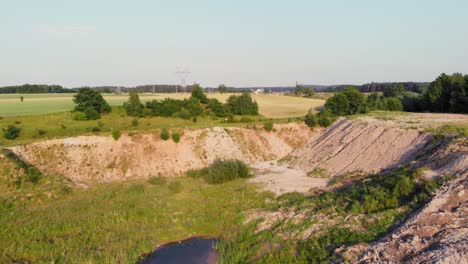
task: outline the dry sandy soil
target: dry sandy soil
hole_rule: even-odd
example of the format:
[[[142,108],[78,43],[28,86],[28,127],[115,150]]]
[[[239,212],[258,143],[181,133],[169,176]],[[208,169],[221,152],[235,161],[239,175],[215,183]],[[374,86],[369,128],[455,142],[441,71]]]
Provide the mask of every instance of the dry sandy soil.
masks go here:
[[[254,170],[255,177],[249,180],[249,182],[262,183],[265,190],[271,191],[277,195],[293,192],[300,192],[305,193],[314,188],[317,189],[321,189],[326,187],[328,182],[328,178],[315,178],[309,177],[305,171],[290,167],[286,164],[280,164],[276,161],[267,161],[265,162],[259,162],[251,165]]]

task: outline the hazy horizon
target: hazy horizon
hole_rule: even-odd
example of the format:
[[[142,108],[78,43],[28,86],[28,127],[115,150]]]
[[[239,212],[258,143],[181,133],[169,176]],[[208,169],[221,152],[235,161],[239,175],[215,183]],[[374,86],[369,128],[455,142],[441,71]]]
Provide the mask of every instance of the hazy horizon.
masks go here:
[[[175,72],[177,67],[187,68],[191,71],[186,84],[199,83],[203,86],[215,87],[219,84],[236,87],[293,86],[297,80],[302,84],[327,85],[401,81],[430,82],[442,73],[468,73],[468,27],[468,2],[455,0],[445,1],[400,0],[388,2],[367,0],[353,1],[207,1],[96,1],[25,0],[4,2],[0,14],[0,86],[30,84],[58,84],[67,87],[120,85],[127,86],[150,84],[180,84]]]

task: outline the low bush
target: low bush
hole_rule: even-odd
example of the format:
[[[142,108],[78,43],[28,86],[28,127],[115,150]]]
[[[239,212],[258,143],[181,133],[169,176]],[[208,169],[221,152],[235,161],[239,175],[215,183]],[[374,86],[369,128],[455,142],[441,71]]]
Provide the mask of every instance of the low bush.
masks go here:
[[[181,142],[180,141],[180,137],[181,139],[180,134],[176,133],[174,133],[173,135],[172,133],[172,138],[175,143]]]
[[[72,119],[78,121],[83,121],[87,120],[86,114],[83,112],[81,112],[77,111],[79,112],[74,112],[72,116]]]
[[[206,181],[211,184],[218,184],[226,182],[238,178],[247,178],[251,176],[250,171],[247,165],[242,161],[233,159],[229,160],[222,160],[218,159],[213,162],[208,168],[208,172],[205,178]]]
[[[312,128],[317,126],[318,122],[316,117],[313,113],[309,113],[305,116],[305,120],[304,121],[306,125]]]
[[[92,127],[91,130],[93,133],[96,133],[101,131],[100,127]]]
[[[3,130],[4,139],[5,138],[9,140],[13,140],[17,138],[20,134],[21,130],[22,129],[14,125],[7,125],[9,126],[5,129],[1,129]]]
[[[116,141],[121,137],[121,132],[119,131],[113,131],[112,134],[113,139]]]
[[[167,129],[163,129],[161,133],[160,134],[160,138],[164,140],[168,140],[170,138],[170,134],[168,130]]]
[[[135,118],[136,119],[133,119],[131,124],[133,124],[131,125],[135,127],[139,126],[139,120]]]
[[[269,132],[271,132],[273,129],[273,123],[272,121],[268,121],[264,123],[264,129]]]
[[[37,132],[39,136],[46,134],[46,131],[41,129],[40,130],[39,128]]]
[[[96,120],[100,118],[100,113],[95,110],[96,109],[92,107],[87,107],[84,111],[85,116],[86,114],[86,120]]]

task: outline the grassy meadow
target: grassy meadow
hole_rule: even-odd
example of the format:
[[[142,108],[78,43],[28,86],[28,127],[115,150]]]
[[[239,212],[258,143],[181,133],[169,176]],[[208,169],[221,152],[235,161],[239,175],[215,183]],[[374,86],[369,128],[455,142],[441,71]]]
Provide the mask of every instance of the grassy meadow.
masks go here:
[[[27,181],[23,171],[4,156],[0,156],[0,246],[0,263],[136,263],[138,259],[151,252],[159,244],[195,236],[221,237],[229,233],[236,233],[240,225],[243,211],[263,206],[265,200],[270,194],[255,192],[255,186],[246,184],[244,180],[237,180],[219,185],[209,185],[202,180],[185,177],[118,183],[99,184],[86,188],[77,188],[60,177],[42,175],[36,184]]]
[[[0,94],[0,117],[33,115],[57,113],[71,111],[75,105],[72,100],[73,94]],[[259,111],[261,115],[270,118],[296,117],[305,115],[310,108],[315,109],[322,106],[326,102],[322,99],[294,97],[275,94],[269,95],[263,94],[255,95],[254,93],[253,98],[259,103]],[[170,98],[179,99],[189,98],[190,93],[180,93],[178,94],[140,94],[140,98],[142,102],[158,99]],[[111,106],[120,106],[128,100],[128,95],[103,94],[104,97]],[[208,98],[216,98],[224,103],[231,94],[227,94],[215,93],[213,94],[208,94]],[[24,96],[24,101],[20,102],[20,96]]]

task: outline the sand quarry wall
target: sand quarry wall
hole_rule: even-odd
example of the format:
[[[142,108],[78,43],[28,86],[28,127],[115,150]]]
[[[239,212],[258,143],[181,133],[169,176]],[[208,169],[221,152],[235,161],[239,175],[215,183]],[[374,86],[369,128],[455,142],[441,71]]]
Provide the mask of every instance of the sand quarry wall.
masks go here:
[[[218,158],[237,158],[249,163],[258,161],[278,159],[288,154],[294,149],[303,145],[316,133],[321,130],[313,131],[304,124],[290,123],[288,124],[276,124],[273,132],[268,132],[261,128],[210,128],[195,130],[184,130],[180,143],[176,143],[171,139],[165,141],[160,138],[159,134],[124,135],[116,141],[110,136],[83,136],[71,138],[49,140],[11,148],[17,155],[46,173],[62,175],[76,182],[101,181],[115,181],[136,178],[146,178],[154,176],[174,176],[185,172],[190,169],[195,169],[205,167]]]
[[[391,169],[403,164],[410,164],[414,163],[415,167],[427,167],[431,176],[462,172],[468,168],[468,145],[465,138],[455,140],[448,138],[441,141],[434,140],[432,135],[411,129],[383,126],[378,124],[353,121],[342,118],[337,121],[323,133],[314,135],[308,143],[292,152],[293,165],[308,172],[318,169],[325,170],[330,176],[341,175],[351,172],[376,173],[386,169]]]
[[[111,181],[158,176],[172,176],[182,174],[188,170],[205,167],[218,158],[226,159],[236,158],[251,164],[256,162],[273,160],[288,156],[289,166],[307,173],[318,169],[325,170],[330,177],[350,172],[375,173],[404,164],[412,164],[416,167],[428,167],[427,175],[431,177],[462,172],[468,170],[468,144],[466,138],[456,140],[446,139],[435,142],[431,134],[403,128],[384,126],[373,123],[353,121],[342,118],[325,130],[318,128],[312,130],[301,123],[275,124],[275,130],[269,133],[262,128],[223,128],[219,127],[184,131],[180,142],[176,143],[170,139],[166,141],[160,139],[159,134],[140,134],[132,136],[124,135],[116,141],[111,136],[83,136],[71,138],[49,140],[11,148],[11,150],[46,173],[62,175],[77,182],[98,181]]]

